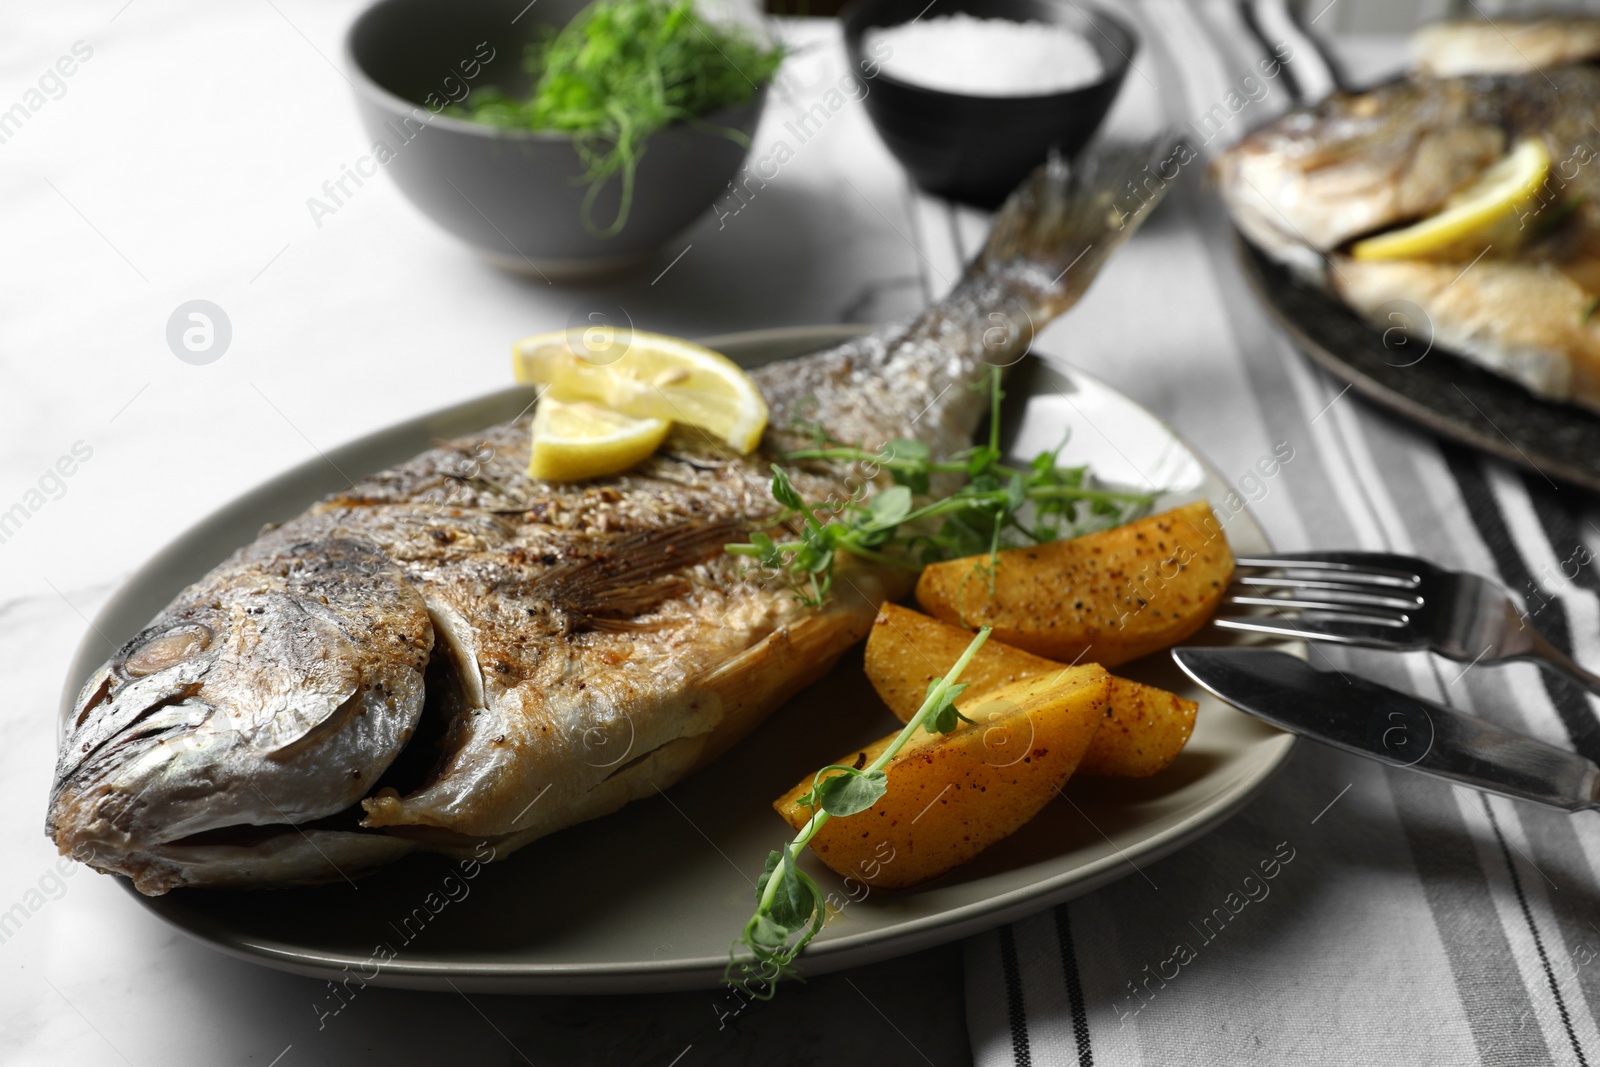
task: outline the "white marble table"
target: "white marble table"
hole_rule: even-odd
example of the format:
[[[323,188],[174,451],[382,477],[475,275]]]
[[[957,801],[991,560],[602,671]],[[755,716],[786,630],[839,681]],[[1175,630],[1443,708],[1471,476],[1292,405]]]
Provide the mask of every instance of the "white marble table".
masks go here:
[[[109,589],[178,532],[246,488],[330,446],[409,416],[503,386],[511,339],[564,325],[573,311],[600,299],[622,304],[640,327],[692,336],[762,326],[895,318],[921,307],[973,247],[983,226],[976,214],[932,226],[857,106],[842,111],[747,209],[721,227],[709,217],[683,240],[692,249],[669,270],[598,289],[555,288],[490,269],[420,217],[385,178],[369,182],[334,214],[314,220],[306,201],[366,150],[341,69],[340,39],[357,3],[263,0],[225,4],[103,0],[0,10],[0,111],[20,102],[28,114],[0,141],[0,386],[7,400],[0,464],[0,513],[14,513],[0,543],[0,628],[7,693],[0,728],[0,1063],[250,1064],[495,1062],[786,1063],[845,1035],[896,1063],[907,1051],[891,1020],[915,1016],[920,1049],[942,1063],[966,1058],[958,952],[948,951],[814,985],[720,1034],[707,996],[579,1002],[369,991],[319,1031],[314,1006],[322,985],[237,962],[184,939],[138,907],[115,881],[59,862],[40,830],[54,755],[53,720],[70,653]],[[1177,287],[1206,269],[1200,249],[1159,222],[1111,266],[1105,284],[1044,341],[1179,423],[1224,469],[1247,468],[1261,449],[1203,418],[1221,392],[1238,387],[1224,375],[1161,373],[1175,350],[1199,367],[1222,361],[1195,338],[1227,336],[1211,322],[1148,314],[1148,292]],[[764,144],[843,67],[826,28],[788,27],[817,44],[790,64],[761,129]],[[219,304],[232,324],[232,344],[218,362],[198,367],[176,359],[164,339],[169,314],[197,297]],[[1267,526],[1294,537],[1271,497],[1259,509]],[[837,1034],[817,1033],[818,1008],[839,1021]],[[1147,89],[1130,78],[1128,109]]]
[[[223,5],[115,0],[109,3],[13,6],[0,13],[0,98],[31,110],[0,144],[0,201],[7,251],[0,263],[0,377],[7,415],[0,452],[0,512],[23,507],[0,532],[0,638],[9,654],[0,750],[0,1064],[252,1064],[494,1062],[661,1062],[698,1043],[684,1063],[783,1061],[804,1042],[819,1003],[867,1042],[903,1043],[861,996],[842,983],[819,984],[719,1035],[711,995],[612,1002],[453,997],[372,989],[319,1031],[321,984],[233,961],[185,939],[139,908],[114,880],[58,860],[42,831],[58,698],[71,652],[108,591],[167,540],[241,491],[339,441],[507,384],[512,339],[565,324],[572,312],[598,300],[622,304],[641,327],[692,336],[764,326],[886,319],[911,313],[926,300],[918,255],[895,230],[908,226],[906,184],[856,107],[836,117],[750,206],[720,227],[712,217],[683,238],[693,248],[653,285],[658,269],[607,288],[553,288],[487,267],[413,211],[386,177],[367,183],[333,215],[314,218],[306,202],[367,149],[341,68],[340,37],[360,4],[275,0]],[[966,1057],[958,949],[907,966],[868,970],[855,980],[884,1011],[909,1010],[908,983],[936,981],[947,1010],[922,1044],[943,1061]],[[174,308],[197,297],[220,305],[233,326],[229,350],[210,366],[184,364],[168,348],[164,330]],[[766,139],[843,68],[825,26],[788,29],[823,43],[792,62],[762,128]]]

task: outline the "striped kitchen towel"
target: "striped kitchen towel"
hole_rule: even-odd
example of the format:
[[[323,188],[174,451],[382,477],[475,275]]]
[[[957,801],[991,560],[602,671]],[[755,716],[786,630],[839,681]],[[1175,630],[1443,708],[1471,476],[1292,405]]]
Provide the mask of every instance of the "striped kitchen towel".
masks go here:
[[[1259,798],[1212,835],[1107,887],[967,942],[967,1005],[977,1064],[1600,1064],[1600,820],[1513,804],[1305,744]],[[1291,443],[1295,457],[1253,509],[1280,549],[1348,547],[1411,553],[1489,575],[1541,599],[1540,626],[1592,666],[1600,661],[1600,533],[1594,497],[1442,442],[1369,406],[1299,355],[1255,303],[1234,261],[1230,226],[1216,197],[1194,179],[1184,181],[1076,311],[1042,338],[1040,346],[1113,383],[1170,421],[1224,471],[1244,471],[1278,442]],[[1144,0],[1121,9],[1141,27],[1142,44],[1111,123],[1122,134],[1178,123],[1209,150],[1298,102],[1319,98],[1342,79],[1321,46],[1283,4]],[[1529,665],[1470,670],[1426,655],[1329,654],[1343,666],[1600,759],[1600,728],[1594,699]],[[946,277],[978,245],[986,220],[977,213],[913,196],[917,236]],[[1363,82],[1398,68],[1401,40],[1338,40],[1333,48]]]

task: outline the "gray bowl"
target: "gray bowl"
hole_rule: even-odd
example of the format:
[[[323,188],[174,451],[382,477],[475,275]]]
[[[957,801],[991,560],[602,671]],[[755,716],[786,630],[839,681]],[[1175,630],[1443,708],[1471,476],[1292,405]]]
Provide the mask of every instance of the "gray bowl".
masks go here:
[[[366,172],[385,171],[424,214],[495,265],[553,280],[583,280],[625,272],[644,264],[724,194],[749,150],[713,128],[733,128],[749,136],[760,118],[765,90],[738,106],[707,114],[696,124],[679,123],[650,136],[638,164],[630,216],[616,236],[597,238],[582,222],[585,168],[569,135],[558,133],[504,130],[442,114],[445,107],[461,101],[470,89],[491,85],[511,94],[525,95],[531,86],[522,66],[524,47],[547,27],[563,27],[585,4],[581,0],[380,0],[356,18],[346,37],[346,56],[355,82],[358,109],[373,144],[371,155],[358,163]],[[602,227],[615,218],[621,202],[621,177],[613,175],[596,199],[591,216]]]

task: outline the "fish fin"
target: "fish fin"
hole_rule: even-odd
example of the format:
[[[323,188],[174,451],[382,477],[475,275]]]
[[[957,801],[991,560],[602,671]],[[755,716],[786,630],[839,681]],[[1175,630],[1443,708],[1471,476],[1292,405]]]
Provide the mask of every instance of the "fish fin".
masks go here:
[[[567,616],[573,630],[636,630],[649,628],[649,624],[634,621],[663,602],[686,594],[690,585],[680,572],[709,558],[722,555],[726,543],[743,535],[744,523],[731,519],[694,522],[656,530],[648,530],[603,540],[586,554],[557,563],[538,580],[539,591]]]

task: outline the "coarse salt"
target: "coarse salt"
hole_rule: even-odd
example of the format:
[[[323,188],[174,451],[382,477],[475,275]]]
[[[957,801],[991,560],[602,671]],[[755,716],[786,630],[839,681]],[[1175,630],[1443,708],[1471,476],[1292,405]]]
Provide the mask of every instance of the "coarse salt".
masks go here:
[[[1095,48],[1081,35],[1064,26],[1042,22],[984,18],[959,13],[869,30],[865,36],[866,50],[892,78],[930,89],[976,96],[1039,96],[1080,88],[1101,79],[1105,68]]]

